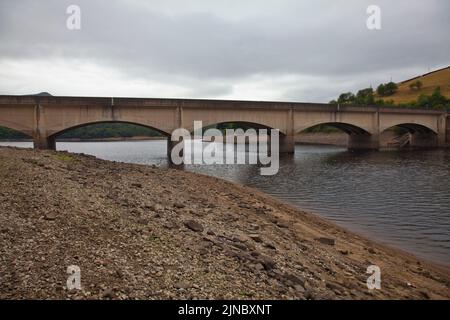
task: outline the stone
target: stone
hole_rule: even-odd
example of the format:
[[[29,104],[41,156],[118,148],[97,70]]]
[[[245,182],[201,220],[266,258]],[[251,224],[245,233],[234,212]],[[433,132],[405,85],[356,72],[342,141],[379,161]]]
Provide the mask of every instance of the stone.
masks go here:
[[[321,243],[326,245],[333,246],[335,245],[335,239],[328,238],[322,237],[320,238],[314,239],[317,241]]]
[[[56,219],[56,215],[53,213],[47,213],[44,215],[44,219],[50,221],[52,221]]]
[[[142,184],[140,183],[132,183],[131,186],[137,188],[142,188]]]
[[[293,274],[289,273],[285,273],[284,272],[283,277],[286,281],[291,282],[294,286],[297,285],[301,285],[303,288],[305,285],[305,284],[304,280],[303,280],[297,276]]]
[[[182,281],[175,283],[174,286],[176,289],[188,289],[192,286],[187,282],[183,281]]]
[[[258,243],[261,243],[262,242],[262,238],[257,234],[251,234],[250,233],[249,238]]]
[[[138,223],[144,225],[148,225],[149,221],[149,219],[145,218],[140,218],[138,221]]]
[[[111,289],[105,289],[102,293],[102,297],[108,299],[112,299],[114,296],[113,290]]]
[[[183,203],[177,202],[172,205],[176,208],[182,209],[180,208],[185,208],[185,205]]]
[[[194,220],[188,220],[184,222],[184,225],[189,229],[196,232],[203,232],[204,229],[202,225],[198,222]]]
[[[273,270],[276,266],[276,262],[271,258],[267,256],[260,256],[258,260],[258,262],[262,264],[263,265],[265,270],[268,271]]]
[[[270,242],[266,242],[264,245],[265,247],[272,250],[276,250],[276,246],[274,244]]]

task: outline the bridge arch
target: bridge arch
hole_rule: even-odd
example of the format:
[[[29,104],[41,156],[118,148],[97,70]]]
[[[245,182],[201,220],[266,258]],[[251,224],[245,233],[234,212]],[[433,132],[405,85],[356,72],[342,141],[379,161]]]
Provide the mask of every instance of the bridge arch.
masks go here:
[[[433,134],[437,135],[438,134],[434,129],[422,124],[414,123],[400,123],[387,128],[385,128],[381,133],[388,130],[392,129],[396,127],[402,128],[410,133]]]
[[[319,126],[328,126],[339,129],[344,132],[348,135],[347,142],[347,148],[350,150],[374,150],[378,149],[378,136],[373,134],[364,128],[360,126],[345,122],[338,122],[332,121],[328,122],[324,122],[314,123],[314,124],[300,130],[296,131],[296,134],[299,134],[309,129]]]
[[[105,120],[103,121],[96,121],[81,123],[67,127],[51,133],[46,135],[42,135],[34,137],[34,141],[35,147],[43,149],[49,149],[56,150],[56,139],[61,135],[69,131],[88,126],[97,124],[108,123],[117,123],[115,124],[125,123],[148,128],[153,130],[157,132],[166,137],[170,136],[167,132],[149,125],[137,122],[126,121],[118,120]]]
[[[300,133],[312,128],[320,126],[328,126],[336,128],[350,135],[371,135],[371,133],[365,129],[359,126],[353,124],[341,122],[320,122],[301,129],[295,133]]]
[[[408,147],[415,148],[426,148],[438,146],[438,133],[428,126],[416,123],[399,123],[380,132],[380,148],[382,149],[386,148],[388,149],[392,148],[397,149]],[[396,128],[401,128],[400,132],[394,129]]]
[[[65,133],[76,129],[90,126],[98,124],[129,124],[154,130],[155,131],[166,137],[170,136],[170,134],[169,133],[162,130],[149,125],[137,122],[119,120],[115,121],[107,120],[109,121],[96,121],[79,124],[72,126],[66,128],[58,131],[48,136],[49,139],[55,139]]]
[[[0,123],[0,139],[27,139],[31,139],[33,138],[32,133],[25,130],[18,129],[8,126],[4,125]],[[7,138],[10,137],[12,138]]]

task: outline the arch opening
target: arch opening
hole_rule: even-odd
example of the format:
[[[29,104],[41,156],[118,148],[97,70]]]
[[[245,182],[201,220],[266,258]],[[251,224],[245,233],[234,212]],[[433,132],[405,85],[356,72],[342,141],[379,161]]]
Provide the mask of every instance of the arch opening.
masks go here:
[[[138,123],[123,121],[101,121],[97,122],[86,123],[64,129],[51,135],[49,138],[57,140],[68,140],[73,139],[86,140],[132,138],[138,137],[147,138],[153,138],[157,137],[164,138],[169,136],[168,133],[156,128]]]
[[[402,123],[383,130],[380,134],[380,149],[392,149],[415,148],[427,148],[437,146],[438,135],[435,131],[423,125],[411,123]]]
[[[271,130],[277,129],[266,125],[254,122],[242,121],[224,121],[204,126],[203,125],[202,132],[204,134],[206,130],[211,129],[215,129],[221,131],[224,137],[227,129],[237,130],[242,129],[245,134],[245,143],[247,144],[251,141],[265,141],[267,140],[260,140],[258,129],[266,129],[268,134],[267,143],[271,144]],[[289,136],[279,129],[278,128],[279,134],[279,154],[293,154],[295,150],[295,142],[293,136]],[[256,131],[252,134],[247,131],[249,129],[253,129]],[[190,132],[192,134],[194,130],[191,128]],[[237,144],[237,139],[233,141]]]
[[[383,132],[388,131],[395,131],[399,133],[404,133],[408,132],[412,134],[416,133],[425,134],[437,134],[435,131],[426,126],[420,124],[410,123],[401,123],[403,124],[398,124],[389,128],[385,129]]]
[[[32,140],[32,136],[29,135],[21,131],[4,126],[0,126],[0,141],[19,141]]]
[[[329,122],[325,123],[320,123],[302,130],[296,134],[305,133],[318,133],[322,132],[329,133],[340,132],[344,132],[350,135],[371,135],[368,131],[360,127],[351,124],[339,122]]]

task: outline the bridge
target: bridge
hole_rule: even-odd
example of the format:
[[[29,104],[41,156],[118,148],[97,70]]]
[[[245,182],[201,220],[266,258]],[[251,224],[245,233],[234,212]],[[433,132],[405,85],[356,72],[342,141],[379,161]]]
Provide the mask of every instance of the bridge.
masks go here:
[[[388,143],[381,138],[383,132],[394,127],[402,127],[408,131],[410,147],[445,147],[450,145],[450,118],[445,111],[386,107],[339,105],[307,103],[186,99],[83,97],[0,95],[0,126],[10,128],[26,134],[33,138],[35,149],[56,149],[55,139],[65,131],[90,124],[106,122],[120,122],[137,124],[154,129],[166,136],[170,136],[173,130],[181,127],[192,131],[194,120],[201,120],[204,126],[226,123],[241,123],[257,128],[280,129],[280,153],[294,153],[294,135],[317,125],[325,124],[339,128],[348,134],[348,149],[383,149]],[[168,152],[173,148],[173,143],[168,139]]]

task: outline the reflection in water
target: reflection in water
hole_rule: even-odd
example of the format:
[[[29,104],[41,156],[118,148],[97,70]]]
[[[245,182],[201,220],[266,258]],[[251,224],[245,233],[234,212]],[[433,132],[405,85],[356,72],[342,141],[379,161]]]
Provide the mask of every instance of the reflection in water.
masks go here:
[[[325,146],[296,146],[296,156],[281,159],[279,173],[274,176],[261,176],[258,166],[236,165],[204,166],[194,165],[186,165],[184,169],[220,177],[254,187],[299,207],[316,213],[350,229],[367,235],[376,240],[396,246],[419,256],[450,265],[450,150],[438,150],[414,152],[383,152],[351,153],[342,148]],[[165,141],[137,141],[127,142],[59,143],[57,149],[92,154],[107,160],[167,166]]]

